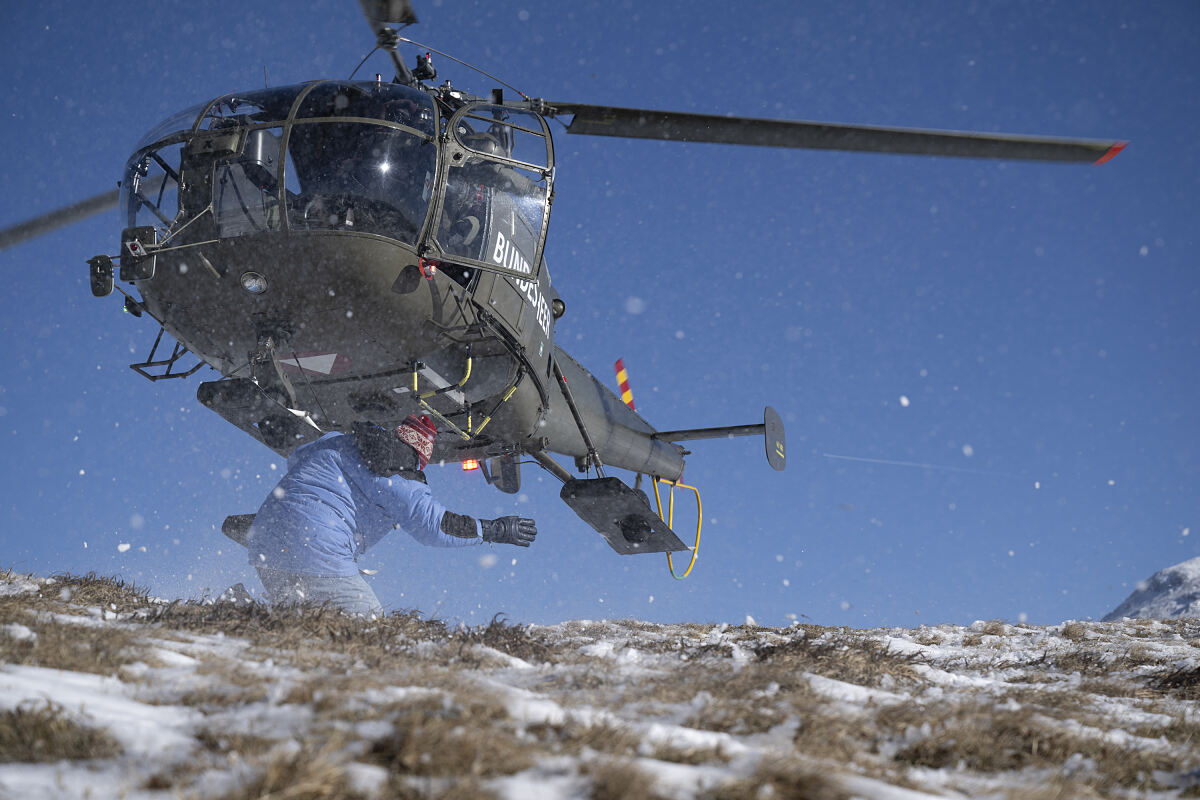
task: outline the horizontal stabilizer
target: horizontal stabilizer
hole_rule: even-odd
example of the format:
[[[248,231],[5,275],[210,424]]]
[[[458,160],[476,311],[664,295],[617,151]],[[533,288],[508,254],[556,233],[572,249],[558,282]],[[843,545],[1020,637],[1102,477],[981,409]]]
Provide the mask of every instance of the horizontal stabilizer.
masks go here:
[[[652,509],[645,495],[631,488],[615,477],[591,479],[573,479],[566,481],[559,496],[585,521],[604,537],[615,551],[623,555],[642,553],[673,552],[688,550],[686,546]]]
[[[659,432],[652,434],[652,438],[672,442],[725,438],[763,434],[767,459],[771,467],[778,471],[784,471],[786,464],[786,445],[784,425],[778,414],[773,408],[768,406],[764,410],[764,420],[762,424],[693,429]]]
[[[764,411],[764,441],[767,459],[771,467],[777,471],[783,471],[786,466],[786,445],[784,425],[778,414],[773,408],[768,406]]]

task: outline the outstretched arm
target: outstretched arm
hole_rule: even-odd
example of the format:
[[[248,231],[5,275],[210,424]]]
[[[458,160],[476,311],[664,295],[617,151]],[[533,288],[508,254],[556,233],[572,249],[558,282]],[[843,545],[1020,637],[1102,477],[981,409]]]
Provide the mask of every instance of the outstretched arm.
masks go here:
[[[472,516],[458,514],[447,510],[441,519],[440,528],[442,532],[453,537],[465,539],[480,539],[479,524]]]
[[[535,520],[513,516],[508,516],[492,520],[479,520],[477,525],[475,518],[446,511],[441,523],[441,530],[448,535],[470,539],[475,539],[482,534],[482,542],[509,544],[528,548],[537,535]]]
[[[458,547],[482,544],[474,519],[448,511],[433,496],[428,486],[418,481],[398,477],[374,479],[374,485],[378,493],[376,505],[380,511],[384,513],[391,524],[403,530],[422,545],[438,547]]]
[[[454,547],[474,545],[484,542],[507,544],[528,547],[536,536],[536,525],[532,519],[508,516],[493,520],[477,520],[469,516],[449,511],[436,500],[426,484],[401,478],[380,478],[377,483],[394,499],[388,505],[396,510],[393,521],[410,534],[417,541],[426,546]]]

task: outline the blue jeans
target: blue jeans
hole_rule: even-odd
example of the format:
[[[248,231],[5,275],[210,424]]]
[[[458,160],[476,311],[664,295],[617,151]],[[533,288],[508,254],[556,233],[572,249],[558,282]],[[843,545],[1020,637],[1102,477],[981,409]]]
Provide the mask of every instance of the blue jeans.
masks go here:
[[[384,613],[381,603],[361,575],[345,576],[314,576],[255,566],[265,589],[267,598],[272,606],[281,607],[304,605],[328,605],[339,608],[347,613],[367,617],[383,617]]]

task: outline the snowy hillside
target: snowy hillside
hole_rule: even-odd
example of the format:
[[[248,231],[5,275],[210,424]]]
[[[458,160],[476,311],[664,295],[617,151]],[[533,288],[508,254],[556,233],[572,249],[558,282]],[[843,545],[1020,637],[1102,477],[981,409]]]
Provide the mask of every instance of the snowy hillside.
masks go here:
[[[454,629],[414,614],[368,622],[320,611],[301,618],[250,607],[157,602],[118,580],[65,576],[47,579],[0,572],[0,797],[253,798],[885,798],[1196,797],[1200,788],[1200,620],[1074,623],[1045,627],[988,622],[907,629],[669,625],[625,621],[577,622],[531,627],[497,621],[486,627]]]
[[[1177,619],[1187,617],[1200,617],[1200,556],[1158,571],[1147,580],[1140,583],[1135,591],[1115,609],[1103,618],[1106,622],[1128,618],[1159,619]]]

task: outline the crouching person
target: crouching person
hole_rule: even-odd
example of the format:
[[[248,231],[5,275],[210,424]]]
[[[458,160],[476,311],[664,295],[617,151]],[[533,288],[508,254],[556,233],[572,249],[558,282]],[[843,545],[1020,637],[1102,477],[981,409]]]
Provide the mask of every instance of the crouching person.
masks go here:
[[[331,605],[360,616],[383,616],[382,605],[359,571],[356,558],[398,527],[423,545],[441,547],[473,546],[485,542],[529,546],[537,535],[534,520],[512,516],[482,521],[449,511],[433,497],[423,471],[431,456],[437,431],[428,417],[412,414],[396,429],[388,430],[357,422],[352,435],[332,433],[298,448],[289,458],[287,472],[256,513],[246,541],[250,564],[256,568],[271,605]]]

